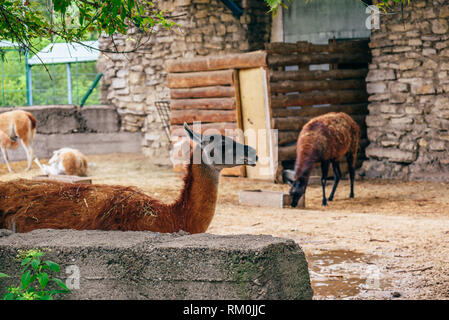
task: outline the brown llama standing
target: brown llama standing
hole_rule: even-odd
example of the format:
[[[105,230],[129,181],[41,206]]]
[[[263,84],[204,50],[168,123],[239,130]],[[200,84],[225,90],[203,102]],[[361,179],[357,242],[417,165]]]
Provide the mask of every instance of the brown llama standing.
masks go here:
[[[15,141],[14,138],[20,138],[20,142],[26,153],[27,159],[27,166],[26,170],[30,169],[34,155],[33,154],[32,143],[34,139],[36,132],[36,125],[37,121],[32,114],[26,111],[20,110],[15,110],[7,112],[0,113],[0,130],[4,132],[8,136]],[[12,172],[7,159],[7,152],[5,148],[4,158],[10,172]],[[13,144],[12,147],[13,148],[17,147],[17,144]]]
[[[359,144],[360,135],[360,131],[359,127],[351,117],[343,112],[338,113],[333,112],[313,118],[303,127],[298,137],[297,144],[297,156],[295,164],[295,169],[294,181],[288,181],[291,185],[290,194],[292,198],[292,206],[295,208],[299,200],[305,193],[308,182],[314,163],[321,162],[322,177],[321,179],[323,195],[322,204],[323,206],[327,205],[325,190],[327,179],[329,164],[332,163],[334,174],[334,184],[328,200],[332,201],[338,184],[341,178],[341,174],[338,159],[346,155],[350,180],[350,198],[354,198],[354,184],[355,166]]]
[[[18,180],[0,183],[0,228],[14,229],[18,232],[26,232],[36,229],[48,228],[55,229],[84,229],[148,231],[170,233],[182,230],[192,233],[200,233],[206,231],[214,215],[218,191],[218,185],[221,169],[243,164],[255,165],[257,157],[254,149],[236,142],[230,138],[219,135],[201,135],[193,132],[185,123],[184,127],[190,139],[196,142],[197,146],[191,156],[184,179],[184,187],[178,199],[173,204],[165,204],[147,195],[133,187],[73,184],[57,182]],[[195,154],[202,156],[202,161],[192,161]],[[224,163],[230,159],[232,163]]]
[[[4,160],[6,164],[9,171],[9,172],[13,172],[9,164],[8,154],[7,153],[6,149],[17,149],[18,145],[19,145],[17,141],[12,140],[9,135],[8,135],[4,132],[0,130],[0,147],[2,154]]]

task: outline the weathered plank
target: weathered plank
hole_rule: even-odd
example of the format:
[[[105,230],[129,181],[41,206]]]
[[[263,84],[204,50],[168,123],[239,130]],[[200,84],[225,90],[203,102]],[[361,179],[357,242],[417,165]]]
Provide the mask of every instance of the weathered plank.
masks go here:
[[[354,79],[365,79],[369,69],[337,69],[328,71],[324,70],[304,70],[284,71],[280,71],[272,70],[270,73],[270,82],[272,83],[278,81],[284,81],[288,80],[293,81],[325,80],[329,79],[331,80]]]
[[[279,130],[286,131],[300,131],[305,124],[314,117],[283,117],[281,118],[273,118],[274,128]],[[366,126],[365,119],[367,115],[351,115],[351,117],[361,128]]]
[[[338,104],[355,103],[366,102],[368,97],[367,92],[363,90],[339,90],[337,91],[326,91],[308,92],[304,93],[287,95],[279,96],[272,96],[271,99],[272,103],[271,108],[281,108],[291,106],[303,106],[325,104]]]
[[[183,73],[169,73],[167,76],[167,88],[186,88],[201,87],[223,85],[233,85],[233,70],[221,70],[219,71],[207,71],[203,72]]]
[[[368,52],[368,40],[360,40],[358,41],[348,41],[335,43],[323,44],[313,44],[308,42],[286,43],[281,42],[267,43],[265,44],[265,48],[268,54],[284,54],[286,55],[298,53],[321,53],[325,52],[334,53],[348,53],[355,52],[359,51]]]
[[[213,129],[215,133],[219,132],[224,135],[237,135],[237,130],[239,130],[236,122],[224,122],[220,123],[202,123],[199,130],[194,126],[192,130],[203,133],[207,133],[208,130],[210,135]],[[171,135],[176,136],[186,136],[185,130],[182,125],[171,125],[170,128]],[[231,133],[235,131],[235,134]]]
[[[299,91],[300,92],[305,92],[317,90],[342,90],[351,89],[353,90],[366,89],[366,83],[364,79],[350,79],[348,80],[319,80],[297,81],[288,80],[276,82],[273,82],[270,84],[272,93],[283,93]]]
[[[89,178],[76,176],[68,175],[40,175],[32,177],[32,180],[53,181],[69,183],[80,184],[91,184],[92,180]]]
[[[299,134],[299,131],[292,130],[290,131],[278,131],[278,145],[281,146],[291,143],[296,142]]]
[[[361,103],[359,104],[337,105],[333,105],[325,107],[318,107],[308,106],[300,108],[277,108],[272,110],[272,115],[274,118],[279,117],[289,117],[293,116],[302,117],[313,117],[317,116],[331,112],[344,112],[350,115],[359,115],[368,114],[368,103]]]
[[[231,69],[242,69],[266,66],[266,52],[261,50],[246,53],[230,54],[219,56],[214,56],[200,57],[188,59],[180,59],[170,60],[165,63],[165,70],[170,73],[190,72]]]
[[[312,54],[290,55],[269,55],[267,59],[269,67],[296,65],[325,64],[355,63],[367,63],[370,61],[370,57],[365,53],[332,53],[330,54]]]
[[[190,123],[195,121],[208,122],[229,122],[236,121],[236,114],[235,110],[204,110],[191,109],[187,110],[171,110],[170,117],[170,124],[182,124],[185,122]]]
[[[227,109],[231,110],[236,108],[236,100],[233,96],[228,98],[209,98],[187,99],[172,99],[170,106],[172,110],[177,110],[198,109],[215,109],[213,110]]]
[[[274,128],[279,130],[282,131],[295,131],[299,132],[302,128],[310,119],[311,118],[303,117],[286,117],[282,118],[273,118],[273,122]]]
[[[235,88],[232,86],[208,86],[206,87],[187,88],[173,89],[170,90],[170,98],[173,99],[199,98],[204,98],[227,97],[235,97]]]

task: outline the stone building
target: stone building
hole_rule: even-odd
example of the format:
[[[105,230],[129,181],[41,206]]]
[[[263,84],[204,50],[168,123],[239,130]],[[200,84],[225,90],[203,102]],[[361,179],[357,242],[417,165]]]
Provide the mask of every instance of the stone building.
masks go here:
[[[101,97],[102,103],[115,106],[121,117],[122,129],[126,131],[142,131],[144,135],[142,146],[143,153],[156,163],[169,164],[169,143],[154,105],[155,101],[168,100],[169,92],[165,85],[166,74],[163,67],[164,60],[171,59],[252,51],[264,48],[264,43],[268,42],[271,28],[271,15],[266,14],[267,8],[261,0],[247,0],[233,1],[244,11],[240,16],[236,15],[220,0],[169,0],[167,1],[158,1],[158,7],[162,10],[167,10],[179,27],[175,27],[170,31],[161,29],[141,42],[149,43],[136,52],[125,54],[104,54],[100,56],[97,69],[104,74],[101,84]],[[113,42],[108,38],[102,37],[99,45],[103,49],[116,45],[119,50],[129,50],[133,45],[133,37],[137,38],[141,36],[131,29],[126,37],[121,37]]]
[[[282,12],[272,21],[262,0],[239,0],[234,2],[243,9],[243,14],[237,17],[221,0],[169,0],[160,2],[161,8],[170,12],[179,26],[171,31],[161,30],[148,38],[148,45],[138,52],[126,54],[103,54],[98,63],[98,69],[105,74],[102,81],[102,103],[113,105],[119,111],[123,131],[143,131],[142,151],[154,162],[169,164],[169,142],[165,135],[154,105],[155,101],[168,99],[169,92],[165,85],[164,61],[171,59],[252,51],[264,48],[264,43],[271,41],[310,41],[316,43],[324,43],[330,38],[344,39],[369,38],[372,58],[366,80],[369,97],[369,114],[366,118],[367,132],[370,143],[366,150],[367,159],[359,171],[361,176],[369,178],[428,179],[449,180],[449,5],[446,0],[413,0],[404,9],[403,15],[380,15],[380,29],[367,30],[365,23],[367,16],[364,5],[351,0],[344,0],[344,6],[336,6],[334,0],[323,0],[306,3],[300,0],[290,2],[290,10]],[[132,30],[127,36],[119,39],[113,45],[108,38],[100,38],[100,45],[104,48],[114,45],[121,49],[132,47],[131,38],[139,36]]]
[[[415,180],[420,179],[449,181],[449,5],[446,0],[429,0],[425,1],[413,1],[406,7],[402,18],[397,15],[381,15],[380,29],[373,30],[370,43],[372,58],[367,77],[367,90],[370,95],[369,114],[366,119],[370,144],[365,152],[369,160],[363,163],[362,174],[370,178],[376,177]]]

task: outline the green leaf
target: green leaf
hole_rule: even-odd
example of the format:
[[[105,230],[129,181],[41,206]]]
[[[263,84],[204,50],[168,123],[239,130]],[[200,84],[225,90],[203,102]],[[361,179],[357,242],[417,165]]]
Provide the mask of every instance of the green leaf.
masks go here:
[[[45,294],[41,295],[36,295],[36,300],[53,300],[51,295],[46,292]]]
[[[67,290],[51,290],[47,291],[48,293],[48,294],[52,295],[64,293],[68,293],[71,291]]]
[[[49,280],[49,277],[47,273],[43,272],[38,274],[37,273],[37,278],[40,285],[43,290],[46,286]]]
[[[62,288],[68,291],[69,293],[70,291],[70,290],[65,284],[63,281],[57,278],[53,278],[52,280]]]
[[[40,264],[40,260],[38,259],[33,259],[32,261],[31,259],[30,265],[31,265],[33,269],[37,270]]]
[[[4,273],[1,273],[0,271],[0,278],[9,278],[9,275],[8,275]]]
[[[46,260],[48,261],[44,261],[44,265],[45,263],[50,269],[51,270],[56,272],[60,272],[60,268],[58,264],[52,261]]]
[[[26,258],[21,261],[21,265],[23,266],[29,263],[31,263],[29,262],[33,259],[31,258]]]
[[[22,289],[26,289],[28,287],[32,280],[31,271],[29,270],[24,273],[23,274],[21,278],[21,287]]]
[[[14,300],[15,295],[12,293],[6,293],[3,297],[2,299],[5,300]]]

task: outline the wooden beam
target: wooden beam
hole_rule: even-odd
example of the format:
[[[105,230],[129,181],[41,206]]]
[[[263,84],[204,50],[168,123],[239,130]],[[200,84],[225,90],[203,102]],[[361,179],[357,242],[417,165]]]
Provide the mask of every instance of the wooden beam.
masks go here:
[[[280,131],[300,131],[304,125],[314,117],[283,117],[281,118],[274,118],[274,128]],[[358,124],[361,129],[366,126],[365,120],[366,116],[364,115],[351,115],[351,118]]]
[[[185,122],[190,123],[195,121],[199,121],[208,123],[213,122],[229,122],[236,121],[236,114],[235,110],[204,110],[191,109],[187,110],[171,110],[170,117],[170,124],[182,124]]]
[[[269,43],[265,43],[265,48],[268,54],[279,54],[288,55],[298,53],[321,53],[325,52],[334,53],[348,53],[355,52],[359,51],[369,53],[368,40],[360,40],[358,41],[348,41],[335,43],[325,44],[313,44],[308,42],[286,43],[279,42]]]
[[[232,98],[217,98],[183,99],[175,99],[171,100],[170,106],[172,110],[178,110],[199,109],[215,109],[213,110],[227,109],[231,110],[236,108],[236,100],[233,96]]]
[[[54,181],[67,183],[80,184],[91,184],[92,180],[89,178],[70,175],[40,175],[32,177],[32,180],[49,181]]]
[[[354,90],[361,89],[366,89],[366,84],[364,79],[351,79],[347,80],[319,80],[297,81],[288,80],[276,82],[271,82],[271,93],[283,93],[299,91],[300,92],[305,92],[317,90],[345,90],[350,89]]]
[[[233,85],[233,70],[226,70],[222,71],[209,71],[205,72],[183,73],[169,73],[167,76],[167,88],[184,88],[203,87],[207,86],[228,85]]]
[[[272,105],[271,103],[272,108],[281,108],[291,106],[304,106],[324,104],[336,104],[355,103],[366,102],[368,97],[366,90],[341,90],[337,91],[328,91],[310,92],[297,94],[278,96],[271,96]]]
[[[278,146],[282,146],[286,144],[288,144],[296,142],[299,134],[299,131],[278,131]]]
[[[230,132],[238,129],[237,124],[236,122],[224,122],[220,123],[216,122],[217,123],[207,123],[201,124],[201,133],[207,132],[207,131],[212,129],[217,130],[224,136],[227,132],[229,136],[233,136],[233,134],[229,134]],[[186,136],[185,130],[184,129],[182,125],[171,125],[170,128],[171,135],[176,136]]]
[[[268,64],[270,68],[278,66],[300,65],[321,64],[328,64],[351,63],[367,63],[371,60],[367,53],[333,53],[329,54],[312,54],[290,55],[268,55]]]
[[[270,82],[283,81],[289,80],[294,81],[324,80],[362,79],[365,79],[369,69],[337,69],[328,71],[322,70],[306,70],[284,71],[280,71],[272,70],[270,73]]]
[[[299,132],[302,128],[310,119],[311,118],[299,117],[287,117],[283,118],[273,118],[274,125],[274,129],[278,129],[280,131],[295,131]]]
[[[170,91],[170,98],[173,99],[199,98],[205,98],[228,97],[235,97],[235,88],[232,86],[209,86],[207,87],[188,88],[172,89]]]
[[[205,71],[229,69],[243,69],[266,66],[266,52],[261,50],[252,52],[244,53],[230,54],[219,56],[214,56],[200,57],[188,59],[180,59],[170,60],[165,63],[165,70],[169,73],[190,72]]]
[[[273,109],[273,117],[309,117],[313,117],[317,116],[331,112],[344,112],[350,115],[364,115],[368,114],[368,103],[361,103],[359,104],[337,105],[333,105],[326,107],[319,107],[307,106],[300,109],[286,108],[279,108]]]

